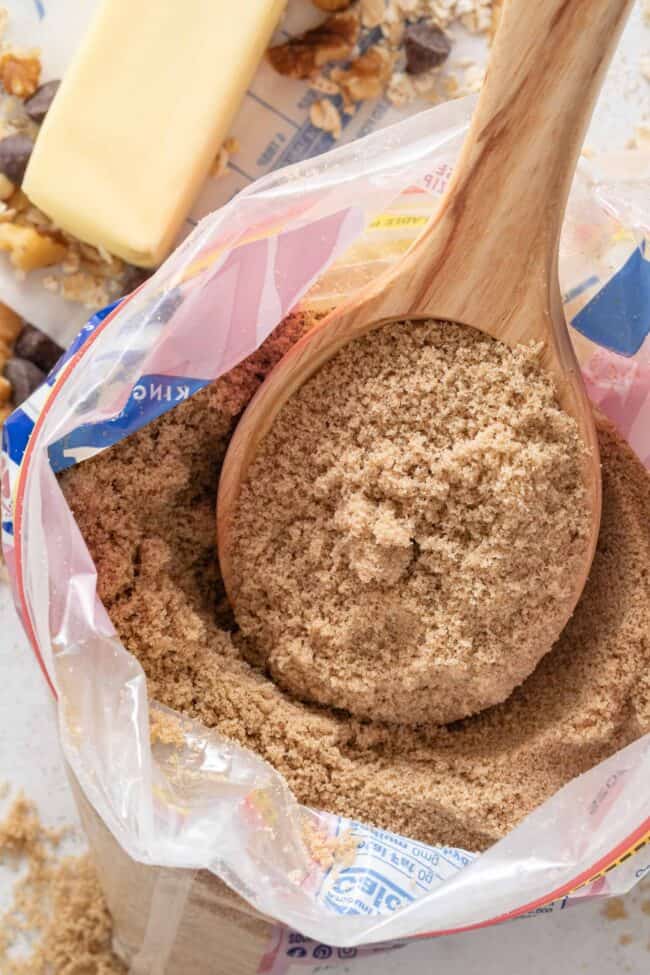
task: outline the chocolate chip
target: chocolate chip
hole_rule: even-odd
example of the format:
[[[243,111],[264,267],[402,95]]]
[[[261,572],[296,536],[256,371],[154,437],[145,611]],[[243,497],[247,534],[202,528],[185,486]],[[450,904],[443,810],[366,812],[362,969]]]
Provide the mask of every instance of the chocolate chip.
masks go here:
[[[5,365],[4,374],[11,384],[13,392],[12,398],[15,406],[19,405],[27,399],[35,389],[39,387],[45,378],[45,373],[33,363],[25,359],[12,356]]]
[[[40,124],[44,119],[56,94],[60,84],[60,80],[53,80],[40,86],[33,95],[24,102],[24,107],[27,115],[35,122]]]
[[[12,183],[20,185],[22,181],[34,144],[29,137],[21,133],[15,133],[0,140],[0,170]]]
[[[451,44],[449,39],[442,29],[427,21],[420,21],[405,28],[404,45],[406,56],[406,73],[417,75],[427,71],[443,63],[449,55],[451,48]]]
[[[17,357],[28,360],[46,372],[50,371],[63,353],[63,349],[47,335],[32,325],[26,323],[15,342],[13,351]]]
[[[136,267],[132,265],[126,264],[122,279],[122,289],[124,295],[128,294],[135,290],[154,273],[152,269],[142,268]]]

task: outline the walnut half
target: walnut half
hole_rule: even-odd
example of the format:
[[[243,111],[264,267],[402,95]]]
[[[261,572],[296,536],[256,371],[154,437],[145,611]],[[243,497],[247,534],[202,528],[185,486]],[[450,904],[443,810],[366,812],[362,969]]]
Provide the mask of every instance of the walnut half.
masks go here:
[[[391,76],[393,65],[393,59],[389,51],[381,45],[374,45],[358,58],[347,69],[336,69],[331,73],[331,77],[339,86],[346,104],[377,98],[382,94]]]
[[[330,101],[326,99],[321,99],[313,103],[310,109],[310,120],[315,127],[331,134],[335,140],[340,137],[342,129],[341,118],[335,105]]]
[[[26,99],[33,95],[39,86],[41,67],[40,59],[36,55],[7,51],[0,58],[0,81],[6,92],[21,99]]]
[[[0,251],[9,252],[11,262],[16,269],[26,272],[56,264],[63,260],[67,252],[65,245],[31,227],[7,223],[1,223],[0,228]]]
[[[292,38],[287,42],[269,49],[267,55],[272,66],[283,76],[298,79],[308,79],[316,70],[332,61],[344,60],[351,55],[359,35],[359,20],[357,14],[352,12],[344,12],[332,16],[316,27]]]

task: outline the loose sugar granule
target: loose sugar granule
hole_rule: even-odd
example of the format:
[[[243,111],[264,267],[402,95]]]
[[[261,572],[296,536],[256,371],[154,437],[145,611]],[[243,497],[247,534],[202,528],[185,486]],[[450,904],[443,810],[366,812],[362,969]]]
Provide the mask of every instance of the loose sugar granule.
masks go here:
[[[0,864],[13,866],[22,872],[14,884],[12,905],[0,920],[0,972],[5,975],[125,975],[127,970],[111,951],[112,924],[92,862],[88,855],[77,857],[60,857],[58,850],[63,833],[43,828],[34,804],[21,796],[15,800],[0,827]]]

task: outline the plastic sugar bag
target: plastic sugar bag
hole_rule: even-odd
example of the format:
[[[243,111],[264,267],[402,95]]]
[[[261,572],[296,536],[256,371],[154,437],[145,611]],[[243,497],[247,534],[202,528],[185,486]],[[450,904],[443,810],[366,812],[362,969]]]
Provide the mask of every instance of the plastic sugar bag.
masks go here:
[[[650,868],[650,735],[568,784],[487,853],[433,847],[320,812],[301,810],[281,776],[257,755],[182,717],[182,741],[173,751],[150,744],[148,688],[140,664],[124,649],[96,592],[96,569],[56,480],[56,473],[97,453],[181,402],[251,354],[298,301],[321,308],[350,292],[403,252],[436,207],[457,156],[474,103],[466,100],[446,104],[321,157],[262,178],[205,220],[139,291],[91,319],[43,386],[9,419],[4,429],[3,542],[18,610],[44,673],[58,694],[61,739],[65,755],[90,803],[127,853],[141,863],[213,871],[261,912],[321,942],[349,946],[469,928],[535,912],[558,900],[625,892]],[[650,464],[650,200],[647,163],[634,172],[638,154],[628,153],[629,170],[580,170],[571,195],[562,252],[562,288],[591,399],[616,423],[646,464]],[[350,861],[334,872],[314,861],[302,840],[305,814],[331,837],[348,830],[357,841]]]

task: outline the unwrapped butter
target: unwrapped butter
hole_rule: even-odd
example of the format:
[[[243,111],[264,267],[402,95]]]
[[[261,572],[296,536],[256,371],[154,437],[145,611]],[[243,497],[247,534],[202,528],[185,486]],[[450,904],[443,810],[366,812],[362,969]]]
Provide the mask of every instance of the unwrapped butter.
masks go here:
[[[105,249],[136,265],[155,266],[166,256],[217,153],[285,5],[283,0],[103,0],[43,123],[23,181],[23,190],[58,226],[82,240]]]

